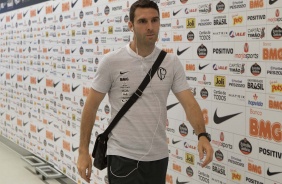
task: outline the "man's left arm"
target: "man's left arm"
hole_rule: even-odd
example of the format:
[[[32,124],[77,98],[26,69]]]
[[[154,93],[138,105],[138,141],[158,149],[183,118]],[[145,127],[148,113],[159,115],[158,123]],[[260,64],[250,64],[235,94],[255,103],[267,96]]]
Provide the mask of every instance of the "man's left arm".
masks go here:
[[[175,95],[183,107],[186,114],[186,117],[194,129],[196,134],[198,135],[202,133],[206,132],[204,120],[202,112],[199,105],[195,99],[191,91],[189,90],[185,90],[180,92],[175,94]],[[198,148],[199,156],[201,160],[204,158],[204,153],[206,153],[206,158],[201,166],[204,167],[210,163],[212,161],[213,157],[213,149],[209,141],[205,136],[201,136],[198,143]]]

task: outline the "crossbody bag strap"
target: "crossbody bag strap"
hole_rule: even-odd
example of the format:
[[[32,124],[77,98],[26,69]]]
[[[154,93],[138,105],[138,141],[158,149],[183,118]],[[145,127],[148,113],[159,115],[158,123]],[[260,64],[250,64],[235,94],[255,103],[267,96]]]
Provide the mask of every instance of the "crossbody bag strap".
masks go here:
[[[159,55],[152,67],[149,71],[140,85],[136,91],[128,100],[122,107],[105,131],[104,130],[103,136],[108,137],[108,135],[116,125],[118,122],[130,108],[137,100],[138,98],[142,96],[144,90],[150,81],[151,80],[161,64],[167,53],[166,52],[162,50]]]

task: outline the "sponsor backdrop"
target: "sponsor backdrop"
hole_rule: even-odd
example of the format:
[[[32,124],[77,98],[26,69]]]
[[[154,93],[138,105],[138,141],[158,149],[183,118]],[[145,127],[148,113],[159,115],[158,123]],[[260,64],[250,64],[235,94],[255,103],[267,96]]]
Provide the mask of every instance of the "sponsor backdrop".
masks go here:
[[[178,55],[186,72],[187,82],[191,85],[191,89],[201,107],[205,120],[207,130],[211,135],[211,143],[214,149],[214,161],[205,168],[201,168],[197,150],[197,137],[186,118],[182,108],[173,94],[169,95],[168,103],[167,138],[170,156],[166,184],[203,183],[216,183],[220,184],[245,183],[273,184],[282,183],[282,142],[281,121],[282,99],[282,37],[282,0],[274,0],[156,0],[160,8],[161,26],[157,45],[166,51]],[[0,100],[0,134],[52,164],[70,178],[79,183],[86,183],[79,177],[76,167],[78,153],[79,133],[81,114],[91,82],[103,55],[119,48],[132,40],[132,35],[127,26],[129,19],[129,8],[133,1],[125,0],[82,0],[48,1],[0,15],[0,60],[0,77],[1,81]],[[108,101],[104,100],[99,108],[91,138],[90,150],[92,150],[96,136],[107,128],[110,115],[110,106]],[[92,183],[101,184],[108,183],[106,172],[93,169]]]
[[[3,13],[14,10],[29,6],[40,3],[40,2],[44,2],[49,0],[42,0],[38,1],[34,0],[1,0],[0,5],[0,14]]]

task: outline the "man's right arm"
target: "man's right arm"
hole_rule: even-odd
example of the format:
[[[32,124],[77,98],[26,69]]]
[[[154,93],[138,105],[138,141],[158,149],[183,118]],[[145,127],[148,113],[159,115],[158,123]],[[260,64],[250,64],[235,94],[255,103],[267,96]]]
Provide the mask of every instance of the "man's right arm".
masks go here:
[[[101,102],[105,96],[105,93],[101,93],[91,88],[86,100],[85,106],[84,106],[81,119],[80,132],[79,154],[77,165],[78,171],[82,178],[86,180],[88,182],[90,182],[90,179],[92,167],[92,162],[91,157],[89,154],[89,146],[91,135],[92,130],[96,117],[96,113],[98,109]]]

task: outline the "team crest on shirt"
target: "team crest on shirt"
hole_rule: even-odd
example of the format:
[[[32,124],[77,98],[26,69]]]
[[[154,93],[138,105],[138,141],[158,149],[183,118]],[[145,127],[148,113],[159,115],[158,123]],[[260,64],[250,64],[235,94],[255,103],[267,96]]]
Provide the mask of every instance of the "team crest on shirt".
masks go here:
[[[160,79],[160,80],[164,80],[167,72],[165,68],[159,67],[157,73],[157,74]]]

